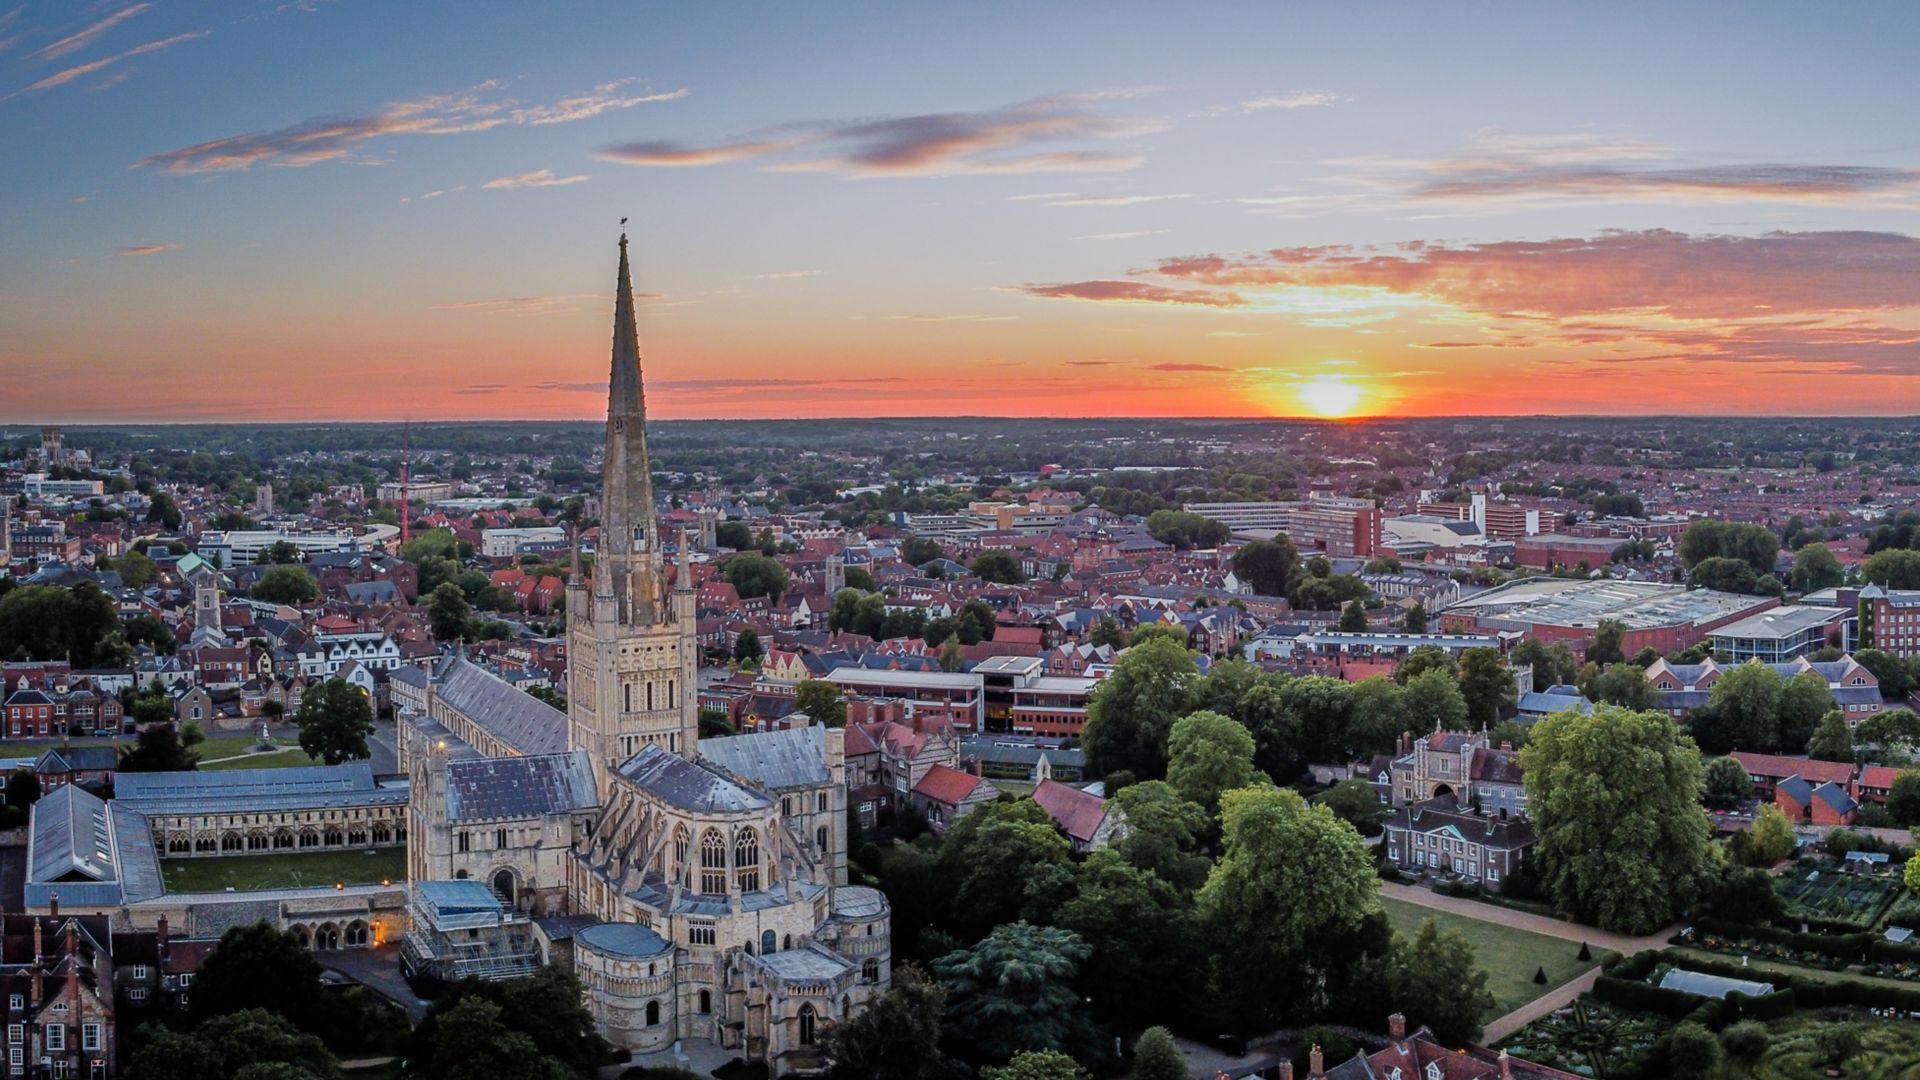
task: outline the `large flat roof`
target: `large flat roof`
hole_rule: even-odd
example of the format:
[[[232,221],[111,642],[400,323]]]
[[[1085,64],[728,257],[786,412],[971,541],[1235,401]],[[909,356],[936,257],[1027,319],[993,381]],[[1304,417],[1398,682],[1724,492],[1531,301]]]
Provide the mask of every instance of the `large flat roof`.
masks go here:
[[[853,667],[837,667],[826,676],[830,681],[874,685],[954,689],[959,690],[978,689],[981,684],[980,676],[970,673],[929,672]]]
[[[1443,613],[1475,616],[1483,627],[1522,629],[1540,625],[1592,629],[1602,620],[1618,621],[1631,631],[1699,623],[1760,610],[1775,603],[1772,599],[1704,589],[1689,590],[1680,585],[1647,582],[1534,577],[1515,581],[1453,602],[1442,609]]]
[[[1797,635],[1828,624],[1849,614],[1845,609],[1813,606],[1795,605],[1773,608],[1714,630],[1710,636],[1747,639],[1776,639]]]

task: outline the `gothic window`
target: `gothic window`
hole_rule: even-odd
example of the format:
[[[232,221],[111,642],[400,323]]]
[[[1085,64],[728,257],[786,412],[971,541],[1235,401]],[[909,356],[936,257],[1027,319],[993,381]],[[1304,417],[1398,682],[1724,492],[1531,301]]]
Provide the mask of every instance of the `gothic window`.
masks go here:
[[[816,837],[817,847],[823,854],[827,852],[829,841],[829,831],[827,826],[819,826],[816,831]]]
[[[666,707],[670,709],[676,707],[675,702],[675,685],[673,680],[669,679],[666,684]]]
[[[470,849],[470,835],[463,831],[457,834],[457,849],[459,853],[467,853]]]
[[[654,1001],[649,1001],[646,1008],[646,1025],[650,1027],[657,1026],[660,1022],[660,1006],[658,1000]]]
[[[646,684],[646,708],[650,711],[654,709],[654,684],[650,679]]]
[[[770,929],[763,932],[761,939],[761,950],[762,955],[772,954],[776,951],[778,944],[777,934]]]
[[[740,833],[734,848],[734,860],[738,887],[741,892],[757,891],[760,886],[760,870],[757,832],[749,828]]]
[[[879,978],[879,965],[876,958],[867,958],[862,965],[862,981],[870,983],[877,982]]]
[[[708,1015],[711,1011],[711,991],[702,989],[699,994],[699,1013]]]
[[[622,686],[623,692],[623,710],[631,712],[633,709],[633,687],[631,682],[623,682]]]
[[[801,1045],[806,1046],[814,1045],[815,1041],[817,1018],[816,1012],[810,1002],[802,1005],[799,1011],[799,1041]]]
[[[706,894],[722,894],[726,892],[726,845],[718,830],[708,830],[701,842],[701,887],[699,891]]]

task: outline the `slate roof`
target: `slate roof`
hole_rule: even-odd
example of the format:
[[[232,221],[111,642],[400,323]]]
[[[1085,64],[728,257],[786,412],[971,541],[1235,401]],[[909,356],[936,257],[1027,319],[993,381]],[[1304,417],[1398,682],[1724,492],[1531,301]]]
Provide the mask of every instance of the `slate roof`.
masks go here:
[[[563,753],[568,749],[566,714],[520,690],[459,654],[442,667],[435,696],[518,752],[527,755]]]
[[[1796,775],[1780,780],[1776,786],[1776,796],[1784,796],[1803,807],[1810,806],[1814,787],[1806,780]]]
[[[34,805],[28,880],[34,882],[54,882],[75,873],[91,881],[106,881],[115,878],[111,848],[111,833],[106,802],[75,785],[63,785],[45,795]]]
[[[116,769],[118,757],[117,749],[110,745],[83,745],[50,748],[35,762],[34,772],[44,774],[53,774],[77,771],[111,771]]]
[[[1857,809],[1858,805],[1845,789],[1836,783],[1827,782],[1814,789],[1812,793],[1814,798],[1827,806],[1837,814],[1844,815]]]
[[[529,817],[598,807],[599,803],[587,751],[579,750],[563,754],[461,760],[448,762],[448,819],[455,822]]]
[[[804,727],[700,740],[697,751],[701,759],[733,775],[774,791],[803,787],[815,787],[829,783],[831,778],[825,762],[825,729],[817,724]]]
[[[650,744],[636,753],[618,768],[620,775],[684,809],[709,812],[733,812],[764,809],[772,804],[768,798],[721,776],[712,770],[684,759],[655,744]]]
[[[762,967],[786,981],[824,981],[833,979],[853,970],[853,965],[845,959],[818,946],[810,946],[776,951],[756,958]]]

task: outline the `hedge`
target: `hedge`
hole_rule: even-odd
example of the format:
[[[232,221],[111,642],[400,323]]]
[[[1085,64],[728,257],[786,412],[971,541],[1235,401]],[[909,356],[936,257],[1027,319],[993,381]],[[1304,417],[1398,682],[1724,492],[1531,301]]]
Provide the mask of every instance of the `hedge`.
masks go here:
[[[1603,974],[1596,979],[1593,992],[1596,998],[1631,1011],[1659,1014],[1675,1021],[1684,1019],[1700,1008],[1703,998],[1699,995],[1658,987],[1637,979],[1629,979]]]
[[[1792,986],[1761,995],[1748,995],[1739,991],[1729,992],[1726,1000],[1736,1012],[1739,1019],[1764,1021],[1783,1019],[1793,1014],[1797,1006],[1796,991]]]
[[[1804,933],[1773,927],[1734,922],[1706,916],[1693,920],[1694,927],[1701,931],[1728,937],[1744,937],[1801,951],[1817,952],[1826,955],[1859,957],[1875,942],[1885,940],[1874,933],[1857,931],[1840,935],[1815,933]],[[1920,949],[1915,949],[1915,958],[1920,958]]]

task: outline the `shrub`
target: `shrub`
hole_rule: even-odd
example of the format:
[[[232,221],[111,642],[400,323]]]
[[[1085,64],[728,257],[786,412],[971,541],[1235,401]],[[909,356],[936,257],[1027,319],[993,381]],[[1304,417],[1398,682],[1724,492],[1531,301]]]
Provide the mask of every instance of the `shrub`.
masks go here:
[[[1684,1078],[1703,1078],[1709,1076],[1720,1063],[1722,1052],[1718,1040],[1705,1028],[1690,1022],[1683,1022],[1675,1027],[1667,1037],[1666,1059],[1671,1075]]]
[[[1534,983],[1540,985],[1546,985],[1548,980],[1543,966],[1537,967],[1535,976],[1533,978]]]
[[[1730,1057],[1743,1062],[1758,1061],[1770,1048],[1771,1036],[1768,1029],[1764,1024],[1751,1020],[1744,1020],[1725,1029],[1721,1035],[1722,1046]]]

